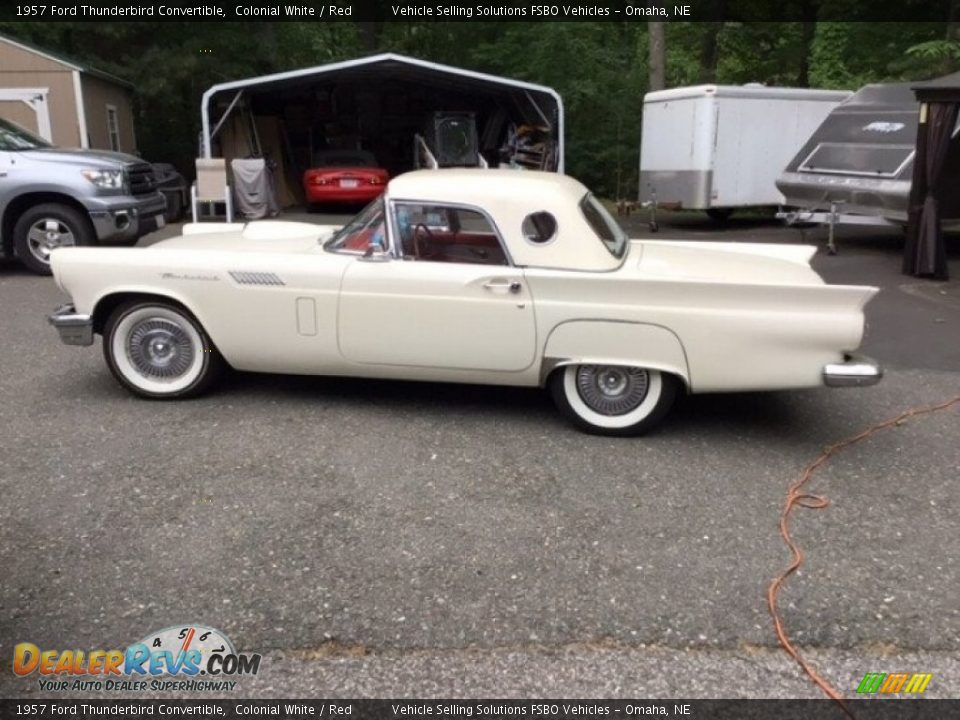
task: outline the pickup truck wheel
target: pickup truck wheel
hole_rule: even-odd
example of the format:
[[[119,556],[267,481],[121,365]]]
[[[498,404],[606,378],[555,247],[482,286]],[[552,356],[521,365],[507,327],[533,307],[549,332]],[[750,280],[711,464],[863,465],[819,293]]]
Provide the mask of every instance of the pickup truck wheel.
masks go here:
[[[152,399],[174,399],[195,396],[205,391],[223,370],[223,360],[197,321],[181,308],[173,304],[159,301],[131,301],[118,307],[109,317],[103,334],[103,350],[109,368],[120,383],[135,394]]]
[[[14,227],[14,244],[16,255],[27,268],[38,274],[50,274],[50,253],[60,247],[94,244],[95,238],[93,228],[88,218],[70,206],[53,203],[47,203],[30,208],[20,216]]]
[[[673,403],[677,392],[678,381],[671,375],[653,369],[611,365],[570,365],[558,369],[550,377],[550,391],[558,407],[575,425],[592,434],[615,436],[633,436],[642,434],[656,425],[665,415]]]

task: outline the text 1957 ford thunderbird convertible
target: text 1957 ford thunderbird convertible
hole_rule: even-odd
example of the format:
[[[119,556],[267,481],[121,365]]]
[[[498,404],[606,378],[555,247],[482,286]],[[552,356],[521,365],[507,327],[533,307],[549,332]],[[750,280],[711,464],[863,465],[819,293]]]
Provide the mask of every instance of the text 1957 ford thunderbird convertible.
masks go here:
[[[408,173],[391,180],[385,193],[343,228],[275,221],[185,226],[184,235],[143,249],[63,248],[52,254],[54,278],[72,300],[49,318],[67,344],[88,345],[101,333],[106,362],[120,383],[145,398],[181,398],[203,392],[226,363],[238,370],[548,387],[560,409],[582,429],[600,434],[629,435],[645,432],[665,415],[677,393],[869,385],[882,377],[878,365],[854,354],[864,330],[863,308],[877,288],[826,285],[809,265],[813,247],[738,243],[629,240],[604,207],[578,182],[562,175],[508,170],[441,169]]]

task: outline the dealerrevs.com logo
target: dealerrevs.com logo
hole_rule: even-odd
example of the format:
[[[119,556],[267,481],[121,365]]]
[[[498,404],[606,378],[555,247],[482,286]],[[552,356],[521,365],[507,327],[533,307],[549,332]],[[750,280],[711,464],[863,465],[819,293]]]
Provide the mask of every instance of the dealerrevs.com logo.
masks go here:
[[[866,673],[856,690],[856,694],[919,694],[924,693],[933,676],[931,673],[913,673],[899,672],[891,673],[872,672]]]
[[[197,691],[218,692],[234,690],[238,683],[232,677],[257,675],[261,658],[260,654],[238,654],[227,636],[215,629],[197,624],[170,627],[150,635],[122,650],[42,650],[33,643],[18,643],[14,649],[13,672],[23,678],[37,673],[40,690],[46,691],[112,691],[121,692],[156,691]]]

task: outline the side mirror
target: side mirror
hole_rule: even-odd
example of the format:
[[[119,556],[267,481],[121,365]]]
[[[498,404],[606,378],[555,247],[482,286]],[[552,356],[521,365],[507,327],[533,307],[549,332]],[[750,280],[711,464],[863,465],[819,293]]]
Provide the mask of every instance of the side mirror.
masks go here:
[[[361,258],[361,260],[368,262],[388,262],[391,258],[391,254],[378,244],[369,244]]]

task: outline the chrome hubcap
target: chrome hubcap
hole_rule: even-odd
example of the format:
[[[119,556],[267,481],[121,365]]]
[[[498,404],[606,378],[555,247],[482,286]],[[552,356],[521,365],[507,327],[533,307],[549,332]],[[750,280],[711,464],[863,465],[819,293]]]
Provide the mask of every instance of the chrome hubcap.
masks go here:
[[[190,368],[194,358],[194,349],[189,337],[182,327],[173,321],[163,318],[153,318],[137,324],[130,332],[127,343],[127,353],[131,363],[137,371],[147,377],[169,380],[181,376]]]
[[[577,369],[576,383],[579,395],[586,405],[596,412],[609,416],[623,415],[637,408],[646,398],[649,387],[649,373],[644,369],[614,366],[583,365]]]
[[[39,260],[48,264],[51,251],[60,247],[75,245],[75,238],[69,227],[52,217],[38,221],[33,225],[28,233],[28,243],[31,253]]]

